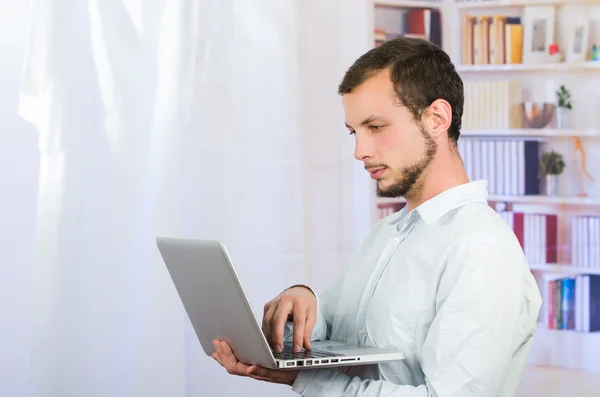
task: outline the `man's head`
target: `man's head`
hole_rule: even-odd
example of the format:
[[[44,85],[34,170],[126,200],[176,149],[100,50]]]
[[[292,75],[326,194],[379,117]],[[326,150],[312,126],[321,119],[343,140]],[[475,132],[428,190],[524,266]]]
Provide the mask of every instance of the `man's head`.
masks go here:
[[[410,38],[399,38],[384,43],[361,56],[346,73],[338,91],[342,95],[347,127],[356,137],[355,157],[364,163],[365,167],[378,182],[378,195],[388,197],[406,196],[421,184],[431,165],[442,150],[454,152],[460,132],[463,104],[463,84],[448,55],[437,46],[425,40]]]

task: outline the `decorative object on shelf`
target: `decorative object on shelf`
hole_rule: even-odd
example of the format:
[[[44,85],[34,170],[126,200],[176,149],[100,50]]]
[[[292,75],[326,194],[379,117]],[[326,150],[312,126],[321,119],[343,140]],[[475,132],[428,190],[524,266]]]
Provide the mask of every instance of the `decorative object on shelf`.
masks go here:
[[[558,103],[556,114],[556,120],[557,128],[562,129],[568,128],[569,115],[572,108],[571,97],[570,91],[566,87],[563,83],[558,91],[556,91]]]
[[[560,63],[564,62],[564,57],[560,50],[560,46],[556,43],[554,43],[549,46],[548,51],[550,57],[550,61],[553,63]]]
[[[554,151],[549,151],[542,154],[539,164],[539,173],[540,177],[545,177],[545,193],[549,196],[557,196],[558,194],[559,177],[563,172],[565,167],[565,163],[561,154]]]
[[[579,186],[579,190],[578,197],[587,197],[587,192],[586,194],[585,188],[584,175],[593,183],[595,180],[590,173],[586,170],[586,153],[582,143],[579,137],[573,136],[575,152],[579,154],[579,165],[578,172]]]
[[[590,54],[590,60],[592,61],[596,61],[600,60],[600,48],[595,44],[593,44]]]
[[[525,6],[523,12],[522,23],[524,27],[523,38],[523,63],[527,64],[544,63],[550,62],[551,58],[548,52],[551,44],[555,43],[555,9],[553,5],[544,5],[540,6]]]
[[[573,14],[569,17],[569,21],[566,50],[566,58],[567,62],[582,62],[586,61],[589,48],[590,22],[588,15],[583,12],[571,13]]]
[[[556,105],[552,103],[544,102],[522,102],[520,105],[521,117],[523,121],[524,127],[531,128],[537,128],[537,129],[546,127],[551,121],[555,111]]]
[[[590,61],[598,61],[600,58],[600,52],[598,48],[599,47],[594,44],[592,45],[592,49],[590,52]]]

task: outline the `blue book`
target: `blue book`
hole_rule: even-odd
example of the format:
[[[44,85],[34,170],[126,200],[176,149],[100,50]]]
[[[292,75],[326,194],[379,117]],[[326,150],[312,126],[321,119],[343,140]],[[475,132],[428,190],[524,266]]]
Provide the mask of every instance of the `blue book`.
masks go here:
[[[575,330],[575,278],[563,278],[562,281],[562,300],[561,304],[562,314],[561,318],[562,322],[562,326],[561,329],[570,330]]]

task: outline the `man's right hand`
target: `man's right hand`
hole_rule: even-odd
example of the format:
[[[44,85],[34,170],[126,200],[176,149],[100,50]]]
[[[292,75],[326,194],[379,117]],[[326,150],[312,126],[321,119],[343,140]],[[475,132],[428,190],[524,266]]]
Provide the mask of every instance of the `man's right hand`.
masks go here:
[[[297,286],[284,291],[279,295],[264,306],[264,313],[262,327],[268,342],[277,353],[283,350],[283,340],[285,325],[288,320],[293,321],[293,348],[295,352],[301,351],[303,346],[307,351],[311,349],[310,338],[311,340],[312,331],[317,319],[317,302],[315,297],[311,290],[305,287]]]

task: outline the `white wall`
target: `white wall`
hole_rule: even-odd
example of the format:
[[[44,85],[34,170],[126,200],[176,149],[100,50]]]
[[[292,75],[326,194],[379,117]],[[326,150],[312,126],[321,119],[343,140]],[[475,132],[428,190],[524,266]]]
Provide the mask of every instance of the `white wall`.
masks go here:
[[[29,338],[30,330],[31,278],[34,257],[33,253],[36,211],[38,163],[37,133],[34,128],[16,115],[21,71],[21,60],[24,54],[26,35],[28,1],[0,0],[0,193],[0,390],[2,395],[27,396],[30,390],[29,367]]]
[[[347,67],[371,45],[368,34],[371,30],[368,3],[361,0],[328,2],[312,1],[297,1],[296,11],[304,16],[297,30],[298,56],[296,67],[302,71],[302,88],[289,94],[301,105],[298,114],[307,150],[313,154],[304,160],[306,181],[309,187],[303,192],[306,234],[303,238],[303,249],[297,256],[301,267],[292,269],[290,263],[281,263],[281,258],[252,256],[241,247],[232,247],[239,255],[240,275],[246,279],[250,298],[257,309],[282,287],[255,277],[257,265],[272,275],[269,279],[282,283],[308,282],[320,291],[333,280],[368,230],[370,213],[368,176],[352,156],[353,140],[344,133],[341,99],[336,94],[337,85]],[[25,50],[28,10],[28,1],[0,0],[0,130],[2,135],[0,176],[3,186],[0,202],[0,344],[0,395],[34,396],[34,371],[30,370],[33,334],[43,332],[43,328],[34,328],[35,311],[33,285],[43,285],[45,281],[35,277],[34,255],[40,158],[38,148],[38,131],[16,114],[22,62]],[[286,388],[228,376],[224,371],[203,354],[186,321],[185,341],[163,339],[163,345],[151,341],[165,326],[160,313],[169,311],[159,295],[150,297],[143,309],[152,308],[156,314],[147,316],[155,334],[146,335],[133,369],[123,364],[124,377],[136,377],[138,388],[158,386],[151,391],[158,395],[172,384],[190,396],[210,395],[239,396],[241,391],[275,396],[290,395]],[[104,379],[118,379],[118,371],[96,362],[81,362],[81,371],[87,371],[82,378],[68,373],[66,367],[54,377],[55,368],[45,374],[59,384],[52,390],[69,389],[68,380],[79,383],[72,390],[82,387],[87,378],[101,385]],[[176,362],[165,376],[171,379],[144,379],[145,374],[154,374],[157,365],[170,366],[166,362],[152,363],[174,345],[185,350],[185,374],[170,375],[181,362]],[[77,346],[84,346],[91,351],[95,347],[71,342],[65,337],[63,341],[73,354],[72,363],[78,358],[100,357],[103,352],[111,353],[127,340],[115,340],[103,351],[77,352]],[[265,209],[269,206],[264,200],[258,203],[246,202],[246,212],[241,206],[235,210],[247,215],[254,208]],[[85,296],[89,311],[110,307]],[[100,330],[91,340],[109,343]],[[49,352],[34,354],[50,363],[53,357]],[[250,228],[259,219],[244,219],[242,226]],[[189,228],[196,234],[202,234],[202,225],[196,224]],[[62,277],[46,272],[59,285]],[[76,342],[87,341],[86,336],[78,335]],[[218,225],[217,213],[208,215]],[[217,200],[219,190],[210,192]],[[66,351],[56,347],[56,354]],[[318,13],[310,8],[321,7]],[[84,228],[92,231],[93,224]],[[133,388],[130,395],[137,395]]]

